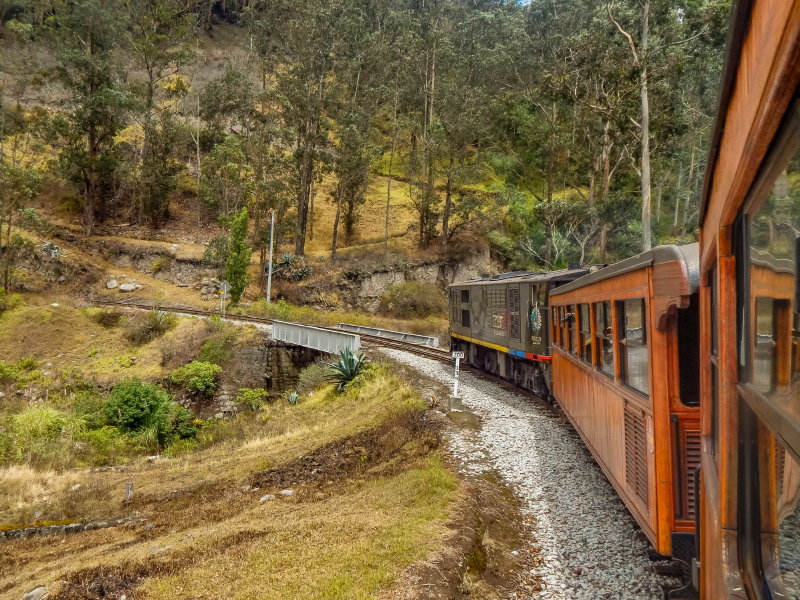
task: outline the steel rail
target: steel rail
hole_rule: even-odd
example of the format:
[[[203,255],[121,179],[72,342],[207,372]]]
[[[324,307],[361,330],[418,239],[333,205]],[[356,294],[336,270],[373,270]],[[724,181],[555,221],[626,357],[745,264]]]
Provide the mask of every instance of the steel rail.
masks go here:
[[[453,359],[446,350],[436,350],[429,347],[419,345],[361,333],[360,337],[366,346],[378,346],[402,350],[421,356],[448,363],[452,363]],[[116,301],[87,300],[90,304],[103,306],[126,307],[147,310],[153,310],[153,305],[146,303]],[[159,307],[157,309],[165,312],[195,315],[207,317],[217,314],[216,312],[190,308],[166,307]],[[264,324],[273,324],[273,319],[240,315],[227,315],[229,320],[243,321]],[[315,327],[341,333],[341,329],[330,327],[315,326]]]

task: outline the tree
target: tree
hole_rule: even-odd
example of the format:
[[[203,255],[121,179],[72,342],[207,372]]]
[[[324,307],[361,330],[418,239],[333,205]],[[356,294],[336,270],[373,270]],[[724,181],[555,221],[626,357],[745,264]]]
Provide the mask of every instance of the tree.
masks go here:
[[[168,208],[169,198],[175,187],[176,165],[170,159],[175,146],[178,128],[172,115],[176,101],[188,93],[188,86],[182,77],[176,77],[180,69],[187,64],[190,56],[183,44],[191,27],[193,19],[184,2],[177,0],[133,0],[125,4],[127,25],[125,37],[128,51],[147,76],[144,82],[133,81],[131,86],[137,98],[144,138],[141,156],[141,189],[138,212],[138,223],[143,223],[145,215],[151,218],[153,226],[157,228]],[[167,93],[166,101],[159,101],[158,93],[162,90]]]
[[[79,186],[84,199],[83,221],[87,235],[92,235],[96,219],[102,221],[106,218],[105,201],[113,184],[112,180],[121,157],[114,147],[114,137],[124,125],[124,117],[134,106],[133,99],[122,86],[123,76],[118,62],[124,22],[117,3],[98,0],[48,1],[40,33],[57,64],[52,73],[69,94],[70,111],[59,122],[58,130],[65,144],[59,155],[59,160],[65,176]]]
[[[238,304],[249,281],[247,270],[249,266],[252,252],[245,242],[248,230],[249,218],[247,208],[243,207],[239,213],[234,217],[231,223],[231,232],[228,257],[226,263],[225,277],[231,286],[231,296],[233,304]]]

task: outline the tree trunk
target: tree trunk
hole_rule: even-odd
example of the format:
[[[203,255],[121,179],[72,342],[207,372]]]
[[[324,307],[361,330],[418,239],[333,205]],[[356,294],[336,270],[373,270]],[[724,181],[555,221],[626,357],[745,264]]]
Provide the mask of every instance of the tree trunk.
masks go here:
[[[642,139],[641,158],[642,213],[643,251],[648,252],[651,248],[651,191],[650,168],[649,133],[649,109],[647,71],[646,64],[647,59],[649,14],[650,2],[646,0],[643,7],[643,21],[641,51],[644,63],[642,67],[641,82]]]
[[[331,259],[332,261],[336,259],[336,255],[338,239],[338,228],[340,219],[342,198],[341,179],[337,191],[337,207],[333,229],[333,237],[331,249]]]
[[[304,148],[300,176],[300,187],[297,198],[298,214],[298,235],[295,244],[295,254],[298,256],[304,256],[306,236],[308,211],[309,207],[310,178],[312,169],[312,164],[313,144],[311,140],[313,125],[310,118],[306,118]]]
[[[672,231],[672,236],[674,237],[677,231],[678,217],[679,213],[680,199],[679,195],[682,182],[682,163],[679,167],[678,180],[674,196],[675,196],[675,208],[673,220]]]
[[[310,186],[310,197],[309,201],[310,205],[309,225],[309,240],[313,240],[314,230],[313,231],[314,223],[314,175],[312,170]]]
[[[661,206],[662,194],[662,190],[663,186],[660,184],[658,187],[657,202],[656,217],[657,229],[660,224]]]
[[[546,228],[546,242],[544,254],[544,259],[546,264],[548,268],[552,268],[551,261],[552,256],[553,234],[553,229],[549,224]]]
[[[693,174],[695,151],[695,147],[693,146],[691,155],[689,177],[687,183],[686,199],[685,199],[681,233],[681,239],[684,240],[686,236],[686,229],[690,198],[691,198],[693,178]]]
[[[390,155],[389,169],[388,174],[387,195],[385,227],[384,250],[385,254],[388,250],[389,224],[390,206],[391,192],[392,174],[393,158],[395,150],[395,139],[393,137]]]
[[[601,229],[600,244],[600,264],[606,264],[607,260],[606,252],[607,240],[608,228],[608,224],[604,223]]]
[[[441,245],[442,249],[446,249],[448,244],[448,239],[449,217],[451,209],[452,178],[454,163],[453,149],[451,147],[450,161],[447,182],[445,206],[443,215],[442,232],[442,243]]]

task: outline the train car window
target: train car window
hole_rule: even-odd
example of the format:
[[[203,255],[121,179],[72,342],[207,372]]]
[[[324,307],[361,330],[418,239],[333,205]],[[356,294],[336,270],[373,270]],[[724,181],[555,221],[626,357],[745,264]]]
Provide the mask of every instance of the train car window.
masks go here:
[[[569,339],[567,334],[568,332],[566,328],[565,317],[565,306],[558,306],[558,312],[559,332],[560,346],[565,350],[569,351]]]
[[[734,228],[737,295],[738,414],[737,450],[738,472],[738,541],[743,580],[751,589],[769,587],[770,597],[800,598],[800,517],[797,513],[800,489],[800,382],[795,377],[798,325],[800,321],[797,266],[800,231],[800,119],[795,109],[783,124]]]
[[[580,357],[585,363],[592,364],[591,328],[589,304],[579,304],[579,334],[580,342],[579,347]]]
[[[551,311],[552,331],[553,332],[552,339],[552,344],[556,346],[560,345],[559,329],[558,318],[558,308],[553,306]]]
[[[690,304],[686,309],[677,309],[677,333],[679,392],[680,401],[687,407],[700,407],[700,372],[701,368],[700,349],[699,294],[693,294],[690,299]]]
[[[569,305],[567,308],[568,312],[566,316],[566,325],[569,333],[570,347],[570,354],[577,355],[578,348],[577,339],[577,325],[575,305]]]
[[[462,327],[469,328],[470,328],[470,311],[466,309],[462,309],[461,312],[461,323]]]
[[[645,395],[649,395],[648,355],[646,329],[646,313],[644,299],[638,298],[618,302],[619,328],[619,341],[621,372],[622,382],[629,387]]]
[[[461,290],[460,295],[461,293],[461,301],[462,305],[464,303],[468,304],[470,301],[470,293],[468,289],[464,290]]]
[[[614,355],[612,334],[611,311],[611,306],[610,301],[606,301],[594,304],[596,329],[595,360],[595,366],[601,372],[613,378],[614,376]]]

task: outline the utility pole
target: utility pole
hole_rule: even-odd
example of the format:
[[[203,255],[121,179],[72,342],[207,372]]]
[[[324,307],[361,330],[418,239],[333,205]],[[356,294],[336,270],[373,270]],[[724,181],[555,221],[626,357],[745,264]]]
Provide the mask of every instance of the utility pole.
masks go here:
[[[267,303],[271,303],[271,279],[272,275],[273,253],[274,218],[275,215],[274,210],[270,210],[270,217],[271,221],[270,228],[270,242],[269,251],[268,274],[268,281],[266,299]]]

